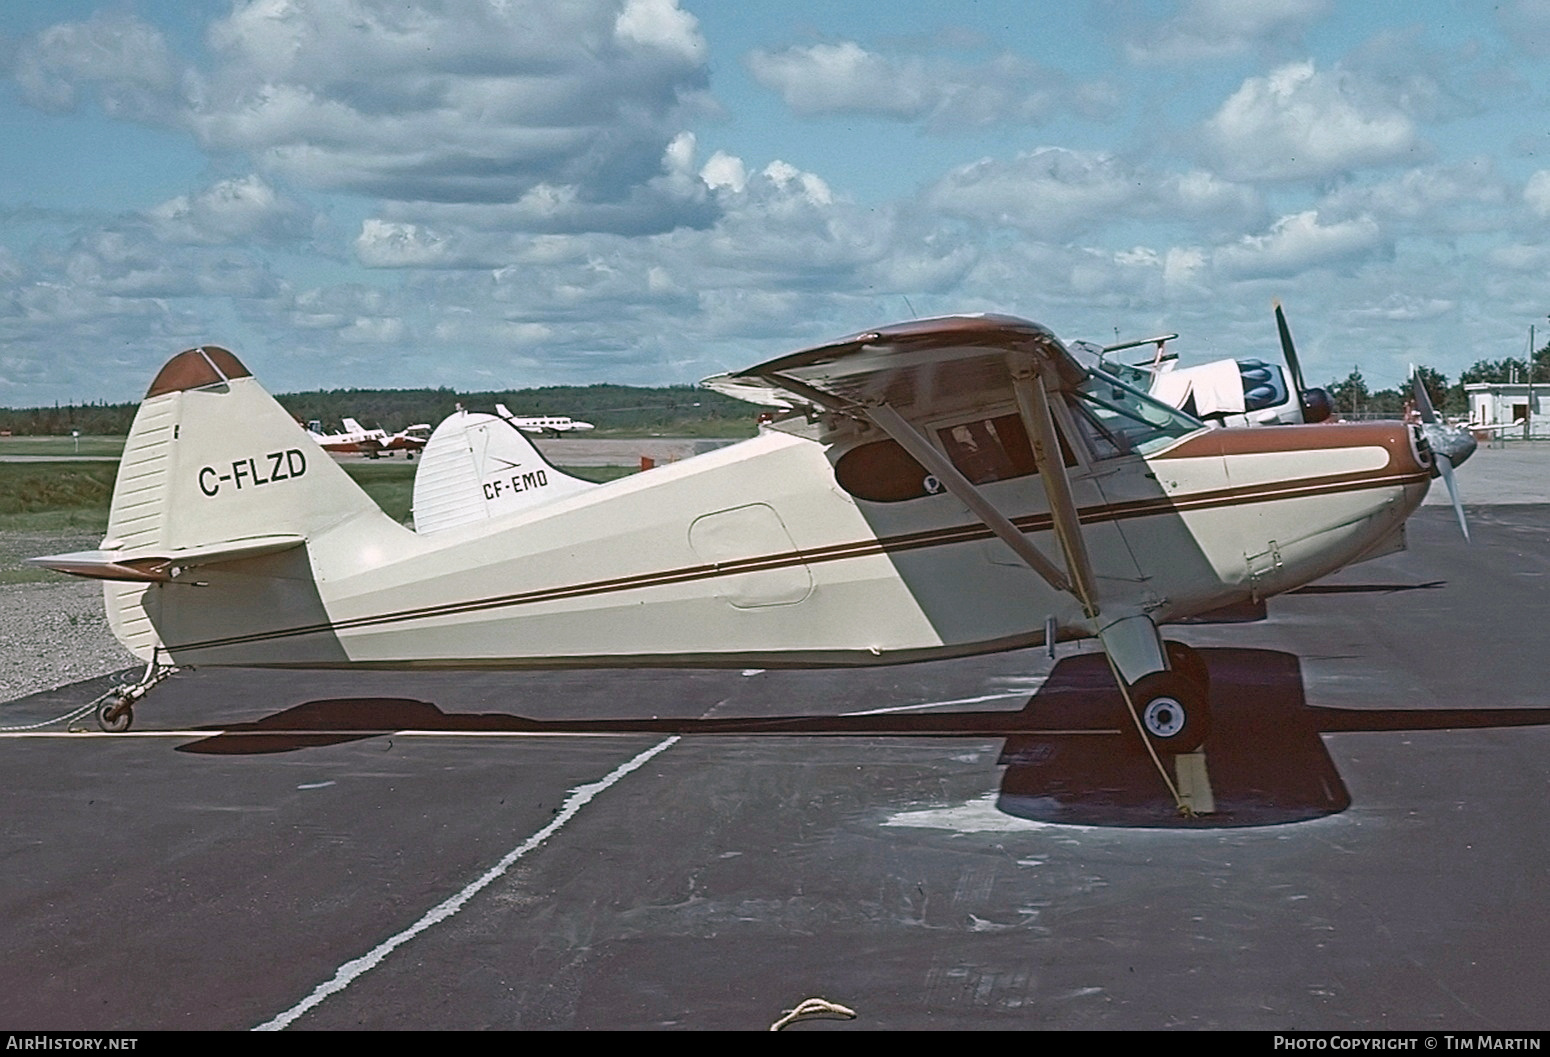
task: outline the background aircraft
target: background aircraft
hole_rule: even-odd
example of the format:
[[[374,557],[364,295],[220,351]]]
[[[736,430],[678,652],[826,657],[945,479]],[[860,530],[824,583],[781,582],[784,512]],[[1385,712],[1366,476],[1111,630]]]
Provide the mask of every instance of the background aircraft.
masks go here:
[[[308,423],[306,429],[308,436],[327,452],[342,454],[363,454],[374,456],[382,450],[388,434],[382,430],[366,430],[353,418],[344,418],[342,432],[328,434],[322,433],[321,422],[314,420]]]
[[[574,420],[565,416],[542,416],[530,417],[516,416],[503,404],[497,403],[496,409],[499,416],[524,432],[557,436],[566,432],[591,430],[595,428],[593,424]]]
[[[322,434],[320,421],[308,422],[307,433],[327,452],[342,454],[364,454],[371,458],[403,450],[409,459],[425,447],[430,433],[430,425],[422,423],[410,426],[392,436],[382,429],[366,429],[355,419],[347,417],[342,420],[343,431],[336,434]]]
[[[1225,359],[1193,367],[1179,367],[1176,355],[1165,352],[1165,343],[1178,337],[1174,334],[1100,347],[1080,343],[1096,350],[1105,367],[1165,403],[1206,421],[1225,426],[1308,424],[1326,421],[1332,415],[1332,403],[1326,390],[1306,385],[1283,309],[1276,302],[1274,312],[1286,369],[1258,358]],[[1156,354],[1149,364],[1125,364],[1111,358],[1114,353],[1149,345],[1155,346]]]
[[[383,440],[383,451],[390,453],[396,451],[403,451],[407,458],[412,458],[426,447],[431,433],[431,426],[427,423],[413,424]]]

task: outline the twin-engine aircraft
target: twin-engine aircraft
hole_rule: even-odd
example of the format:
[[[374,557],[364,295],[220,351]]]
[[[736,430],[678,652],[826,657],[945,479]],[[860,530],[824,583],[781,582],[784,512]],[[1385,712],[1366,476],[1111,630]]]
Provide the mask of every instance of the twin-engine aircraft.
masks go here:
[[[1165,753],[1196,749],[1208,731],[1208,668],[1189,646],[1162,640],[1160,625],[1219,607],[1276,594],[1400,545],[1402,525],[1424,496],[1436,467],[1419,429],[1398,423],[1214,429],[1105,371],[1097,358],[1068,350],[1047,328],[1015,317],[988,315],[936,318],[879,328],[705,381],[708,387],[789,409],[752,440],[596,486],[561,476],[501,416],[453,416],[430,441],[420,471],[440,495],[415,493],[417,532],[393,521],[303,434],[232,353],[209,345],[176,355],[154,380],[130,431],[101,548],[32,560],[45,567],[106,580],[105,599],[114,634],[148,665],[145,680],[102,703],[98,719],[108,730],[127,727],[133,704],[169,666],[363,667],[385,669],[631,666],[792,667],[891,664],[1097,639],[1146,737]]]
[[[323,433],[321,422],[314,420],[308,423],[306,432],[311,439],[325,451],[335,454],[363,454],[374,456],[382,451],[387,435],[383,429],[367,430],[354,419],[344,418],[343,429],[336,433]]]
[[[431,430],[429,424],[414,424],[390,436],[384,429],[366,429],[355,419],[347,417],[342,419],[343,431],[336,434],[322,434],[321,423],[315,420],[308,424],[307,432],[316,443],[326,451],[336,454],[364,454],[371,458],[403,450],[409,459],[425,447]]]
[[[503,404],[496,404],[497,414],[508,421],[516,428],[528,433],[555,436],[570,432],[589,431],[595,428],[594,424],[573,419],[567,416],[516,416]]]

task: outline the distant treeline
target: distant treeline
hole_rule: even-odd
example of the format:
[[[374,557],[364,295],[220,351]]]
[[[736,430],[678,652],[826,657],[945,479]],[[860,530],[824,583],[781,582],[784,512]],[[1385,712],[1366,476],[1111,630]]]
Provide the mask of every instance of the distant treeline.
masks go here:
[[[493,411],[496,402],[505,404],[514,414],[566,416],[595,424],[598,433],[657,433],[682,436],[752,436],[759,407],[688,385],[657,388],[600,384],[587,386],[559,386],[519,390],[462,393],[451,389],[341,389],[276,395],[276,400],[301,422],[320,421],[327,432],[339,430],[342,417],[353,417],[368,428],[383,428],[393,433],[415,423],[438,424],[460,406],[468,410]],[[126,435],[138,405],[97,403],[0,410],[0,428],[16,435],[67,435],[75,429],[86,435]]]

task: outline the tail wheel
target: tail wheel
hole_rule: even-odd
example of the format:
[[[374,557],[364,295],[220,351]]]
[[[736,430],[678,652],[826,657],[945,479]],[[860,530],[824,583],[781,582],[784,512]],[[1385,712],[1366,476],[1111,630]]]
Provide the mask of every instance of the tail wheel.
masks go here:
[[[128,698],[116,694],[111,695],[97,706],[96,716],[99,727],[106,733],[121,733],[129,729],[133,721],[132,703]]]
[[[1179,754],[1195,751],[1204,740],[1209,730],[1209,708],[1206,691],[1200,684],[1177,671],[1163,671],[1146,675],[1129,687],[1129,697],[1146,737],[1159,752]]]

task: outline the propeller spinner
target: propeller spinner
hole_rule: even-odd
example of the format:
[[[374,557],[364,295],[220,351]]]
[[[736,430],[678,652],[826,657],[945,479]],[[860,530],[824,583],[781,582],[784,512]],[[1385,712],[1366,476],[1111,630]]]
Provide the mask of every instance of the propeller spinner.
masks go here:
[[[1411,371],[1414,402],[1422,421],[1422,430],[1434,455],[1438,472],[1447,487],[1460,528],[1466,540],[1469,536],[1465,515],[1453,471],[1455,466],[1466,460],[1476,449],[1476,441],[1468,431],[1442,423],[1438,420],[1418,369],[1411,364]]]

